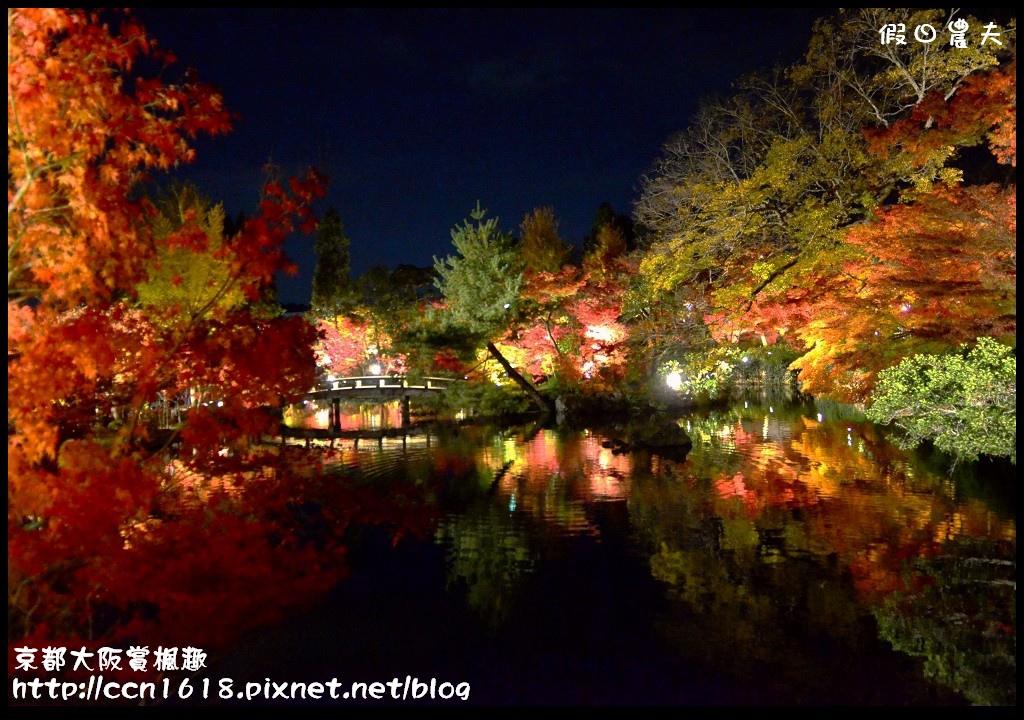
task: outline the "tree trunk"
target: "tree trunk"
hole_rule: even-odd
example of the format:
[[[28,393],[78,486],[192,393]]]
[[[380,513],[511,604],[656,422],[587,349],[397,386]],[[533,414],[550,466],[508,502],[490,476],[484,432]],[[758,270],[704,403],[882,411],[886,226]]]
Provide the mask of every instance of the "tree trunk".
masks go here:
[[[554,410],[554,403],[542,395],[524,376],[519,373],[499,351],[493,342],[487,342],[487,349],[503,368],[508,376],[522,388],[538,406],[541,410],[548,414],[553,414]]]

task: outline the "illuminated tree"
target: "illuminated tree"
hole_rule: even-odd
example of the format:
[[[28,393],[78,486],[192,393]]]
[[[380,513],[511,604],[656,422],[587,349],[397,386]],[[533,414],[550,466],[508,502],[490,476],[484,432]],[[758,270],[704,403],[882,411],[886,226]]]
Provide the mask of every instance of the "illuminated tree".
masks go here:
[[[153,639],[188,626],[198,635],[197,619],[213,611],[219,618],[207,631],[221,641],[289,603],[269,587],[283,583],[296,598],[333,580],[307,571],[314,558],[287,539],[285,496],[276,482],[251,482],[279,476],[262,465],[253,441],[278,426],[271,409],[304,394],[313,381],[312,327],[300,318],[270,317],[255,305],[277,270],[294,270],[281,251],[284,238],[300,227],[312,230],[309,204],[322,193],[322,180],[315,175],[267,186],[258,212],[229,240],[220,233],[218,211],[185,192],[152,204],[144,194],[147,175],[191,161],[193,136],[227,131],[230,119],[218,94],[190,79],[174,85],[155,77],[137,76],[153,60],[172,61],[129,15],[43,7],[8,10],[8,261],[8,518],[9,638],[38,632],[62,637],[138,632],[148,616]],[[203,388],[212,402],[192,409],[175,430],[156,427],[151,404],[193,386]],[[106,424],[112,403],[122,408],[121,423]],[[225,597],[238,602],[237,615],[225,613]],[[253,587],[253,576],[264,572],[265,589]],[[110,612],[105,625],[98,626],[98,607]],[[170,213],[175,197],[184,213]],[[278,583],[265,582],[276,571]]]
[[[508,332],[519,310],[523,278],[523,265],[513,238],[499,230],[497,217],[485,220],[486,212],[478,204],[469,219],[450,232],[457,255],[449,256],[443,260],[435,257],[436,285],[446,304],[441,315],[449,330],[467,333],[475,338],[501,366],[509,378],[522,388],[536,405],[545,412],[551,412],[552,404],[509,361],[494,344]]]
[[[553,209],[549,207],[535,209],[524,217],[520,227],[520,238],[523,261],[527,269],[544,272],[557,273],[568,260],[572,251],[571,247],[565,244],[558,232],[558,222],[555,218]]]
[[[913,42],[880,48],[878,29],[884,22],[905,22],[909,28],[926,21],[945,28],[936,10],[902,14],[863,9],[817,25],[805,62],[788,70],[752,76],[738,82],[734,96],[702,108],[688,130],[665,143],[663,154],[645,180],[643,194],[636,207],[637,219],[653,231],[655,242],[643,265],[656,293],[689,283],[722,291],[714,304],[731,312],[745,312],[762,293],[802,285],[821,260],[842,243],[843,228],[866,217],[899,186],[945,178],[942,162],[911,168],[904,163],[892,164],[869,152],[862,128],[888,127],[934,90],[950,101],[970,75],[997,64],[994,46],[968,48],[963,54],[947,42],[925,59],[928,45]]]
[[[321,335],[316,345],[317,363],[321,369],[337,376],[361,374],[369,356],[369,346],[368,337],[370,330],[365,324],[348,317],[337,317],[330,321],[319,320],[317,325]]]
[[[952,329],[960,312],[968,319],[956,332],[1007,333],[1006,281],[1015,271],[1015,251],[1006,255],[1006,228],[1015,228],[1015,206],[997,196],[1001,190],[955,190],[965,174],[957,151],[987,141],[999,159],[1015,159],[1015,73],[1012,61],[1000,67],[999,60],[1011,54],[1015,25],[1006,29],[1007,44],[956,48],[948,43],[948,18],[941,11],[860,9],[817,24],[805,61],[788,69],[741,79],[731,97],[704,106],[686,131],[667,141],[636,206],[637,219],[652,231],[653,243],[643,256],[641,294],[631,306],[658,305],[681,298],[707,325],[712,343],[775,342],[782,338],[810,353],[797,363],[809,390],[864,401],[877,371],[922,348],[914,345],[939,336],[943,321]],[[880,44],[879,28],[891,22],[938,27],[943,44]],[[891,297],[913,286],[931,299],[922,307]],[[896,200],[921,203],[914,209],[883,209]],[[948,243],[932,231],[944,223],[953,230]],[[971,247],[957,244],[969,236],[990,238]],[[984,207],[983,195],[995,200],[991,213]],[[903,305],[916,308],[908,324]],[[965,258],[964,268],[949,256]],[[966,16],[971,27],[982,23]]]
[[[981,338],[972,350],[965,345],[959,352],[936,355],[919,354],[904,360],[898,365],[881,373],[867,416],[875,422],[896,424],[903,432],[902,443],[912,447],[930,439],[938,449],[952,454],[959,460],[976,460],[979,454],[1008,457],[1015,465],[1016,455],[1016,364],[1012,349],[989,338]]]
[[[583,251],[584,256],[591,255],[599,243],[602,231],[611,231],[621,239],[627,249],[633,249],[635,245],[635,229],[632,219],[627,215],[617,213],[609,202],[602,202],[595,212],[590,231],[584,240]]]
[[[808,391],[826,392],[847,400],[866,401],[879,371],[915,354],[951,351],[982,336],[993,336],[1005,343],[1016,344],[1016,187],[996,184],[961,185],[957,167],[944,169],[951,182],[920,183],[903,191],[901,204],[878,210],[869,221],[851,227],[833,261],[836,272],[818,275],[818,282],[801,292],[788,294],[784,303],[761,302],[754,311],[762,317],[790,315],[779,323],[794,330],[810,351],[795,364]],[[929,95],[910,115],[875,135],[871,148],[889,164],[911,170],[936,163],[936,153],[947,157],[950,147],[987,143],[1002,166],[1015,164],[1015,145],[1005,139],[1005,122],[1015,116],[1015,63],[966,80],[953,100],[945,104],[939,95]]]
[[[155,201],[156,214],[152,221],[154,238],[158,244],[157,256],[147,278],[136,287],[141,307],[177,308],[174,322],[192,322],[206,315],[225,311],[243,304],[245,299],[227,261],[224,208],[222,204],[213,204],[193,185],[173,185]],[[158,247],[182,229],[194,234],[189,243]]]

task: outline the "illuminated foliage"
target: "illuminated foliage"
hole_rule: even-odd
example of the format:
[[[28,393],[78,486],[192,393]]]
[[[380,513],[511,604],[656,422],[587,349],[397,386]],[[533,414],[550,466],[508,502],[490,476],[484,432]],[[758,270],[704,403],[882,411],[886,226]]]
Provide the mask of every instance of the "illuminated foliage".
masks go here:
[[[436,284],[446,303],[446,310],[451,319],[484,336],[490,337],[505,331],[518,302],[523,280],[523,268],[512,237],[499,229],[497,217],[485,220],[486,212],[478,206],[470,215],[473,221],[468,220],[451,230],[452,242],[457,254],[441,259],[435,258]]]
[[[524,217],[520,227],[520,238],[522,258],[528,269],[542,272],[557,273],[566,262],[571,254],[571,247],[565,244],[558,232],[558,222],[551,207],[536,209]]]
[[[983,335],[1015,335],[1015,190],[994,185],[962,187],[961,149],[987,143],[999,162],[1015,164],[1015,101],[1014,25],[1003,29],[1007,44],[955,48],[948,43],[947,17],[939,11],[861,9],[843,12],[816,25],[805,61],[788,69],[742,79],[731,97],[704,106],[686,131],[670,139],[647,179],[635,214],[651,230],[653,243],[641,260],[641,281],[628,307],[644,345],[661,357],[679,354],[679,347],[703,351],[717,343],[777,342],[782,338],[808,353],[794,364],[807,391],[864,402],[879,371],[914,353],[940,351]],[[939,29],[944,45],[879,43],[879,27],[894,22],[913,28],[925,22]],[[965,17],[971,28],[982,25],[976,18]]]
[[[325,591],[344,571],[341,532],[360,506],[315,482],[314,467],[257,443],[278,425],[273,410],[303,394],[314,382],[313,328],[301,318],[273,317],[257,305],[276,271],[294,270],[281,250],[292,231],[313,228],[309,204],[322,194],[322,179],[315,175],[266,186],[258,212],[230,237],[224,238],[220,211],[188,191],[174,192],[153,204],[145,199],[146,175],[192,160],[191,138],[229,128],[219,95],[190,80],[175,86],[157,78],[136,77],[143,58],[171,62],[128,14],[27,7],[9,10],[9,66],[8,541],[9,639],[47,640],[90,637],[179,644],[182,640],[220,645]],[[182,414],[177,427],[161,427],[154,405],[196,388],[202,401]],[[321,508],[329,530],[314,538],[295,509],[298,496]]]
[[[323,370],[338,376],[361,374],[370,354],[368,350],[372,345],[368,339],[369,329],[364,323],[345,317],[336,317],[332,322],[321,320],[316,323],[321,335],[316,345],[317,365]]]
[[[879,220],[853,228],[847,235],[848,247],[861,255],[843,264],[843,273],[832,278],[826,292],[819,292],[809,311],[808,321],[795,332],[811,350],[795,364],[808,391],[830,393],[847,400],[865,400],[878,372],[915,353],[949,350],[987,334],[1013,343],[1016,329],[1015,261],[1016,213],[1015,192],[990,185],[961,188],[938,187],[919,197],[913,205],[900,205],[880,214]]]
[[[154,238],[158,246],[157,258],[146,279],[135,288],[142,308],[174,308],[173,322],[191,322],[209,314],[226,311],[243,304],[245,299],[227,261],[229,251],[225,246],[224,227],[225,215],[222,203],[214,205],[200,194],[194,185],[174,185],[155,201],[157,214],[152,221]]]
[[[145,56],[171,63],[174,57],[158,47],[128,15],[105,18],[114,26],[101,25],[96,15],[59,9],[8,9],[8,152],[9,298],[37,297],[47,302],[58,300],[70,306],[93,297],[109,299],[116,287],[130,286],[144,277],[155,248],[147,243],[142,203],[132,199],[135,186],[149,169],[169,169],[194,157],[188,140],[200,132],[218,134],[229,130],[229,117],[218,94],[191,80],[173,86],[156,78],[132,77],[137,62]]]
[[[445,305],[440,315],[444,323],[457,332],[461,330],[476,336],[478,341],[501,366],[505,374],[524,390],[534,403],[545,412],[550,412],[551,404],[509,361],[495,344],[508,332],[520,306],[520,295],[523,284],[523,264],[512,237],[499,230],[497,217],[485,220],[486,212],[478,204],[470,219],[452,230],[452,241],[457,254],[443,259],[435,258],[436,286],[443,296]]]
[[[1011,348],[983,336],[972,350],[964,346],[959,352],[940,355],[916,355],[881,373],[871,406],[867,411],[868,418],[881,423],[893,423],[905,433],[903,443],[913,447],[925,440],[932,440],[936,448],[952,454],[959,460],[974,460],[981,454],[1009,457],[1014,464],[1016,460],[1016,362]]]
[[[600,378],[609,383],[617,378],[626,357],[627,330],[620,320],[622,298],[626,283],[626,262],[617,265],[609,264],[603,284],[597,281],[594,274],[570,265],[563,266],[559,273],[527,272],[523,297],[524,310],[519,327],[505,344],[515,349],[523,358],[530,373],[537,379],[557,377],[560,383],[572,386],[586,381],[593,388]]]

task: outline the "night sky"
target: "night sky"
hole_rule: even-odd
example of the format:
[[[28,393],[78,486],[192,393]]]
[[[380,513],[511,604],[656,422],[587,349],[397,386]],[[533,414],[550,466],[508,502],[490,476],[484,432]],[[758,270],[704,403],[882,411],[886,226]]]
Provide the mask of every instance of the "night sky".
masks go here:
[[[749,70],[797,61],[808,46],[813,20],[827,11],[807,9],[418,9],[189,9],[149,8],[136,11],[153,38],[222,92],[237,119],[230,135],[199,140],[197,161],[177,176],[196,181],[207,196],[224,203],[229,215],[254,211],[268,160],[292,175],[311,165],[330,177],[329,193],[318,212],[331,205],[339,211],[350,239],[354,277],[374,265],[425,264],[450,252],[450,231],[480,201],[506,230],[516,231],[524,215],[535,207],[553,206],[563,238],[579,247],[601,202],[609,202],[617,213],[631,214],[642,177],[671,133],[684,129],[701,99],[728,92],[730,83]],[[301,267],[299,276],[278,278],[279,299],[286,303],[308,303],[315,260],[309,235],[288,240],[287,253]]]

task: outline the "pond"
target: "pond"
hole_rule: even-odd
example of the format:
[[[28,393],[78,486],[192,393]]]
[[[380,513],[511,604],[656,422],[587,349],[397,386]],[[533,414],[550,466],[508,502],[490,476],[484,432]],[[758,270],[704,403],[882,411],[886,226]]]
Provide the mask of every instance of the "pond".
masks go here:
[[[749,398],[726,408],[679,416],[694,445],[683,461],[644,452],[616,454],[598,430],[462,425],[370,440],[337,439],[328,469],[342,482],[416,481],[436,515],[428,534],[395,539],[385,528],[366,528],[352,534],[351,574],[324,602],[280,628],[256,634],[214,672],[236,680],[388,682],[393,678],[469,684],[468,704],[560,705],[908,705],[1015,704],[1015,490],[1010,466],[982,463],[950,472],[943,458],[899,449],[871,424],[843,406]],[[362,412],[374,428],[396,424],[387,411]]]

